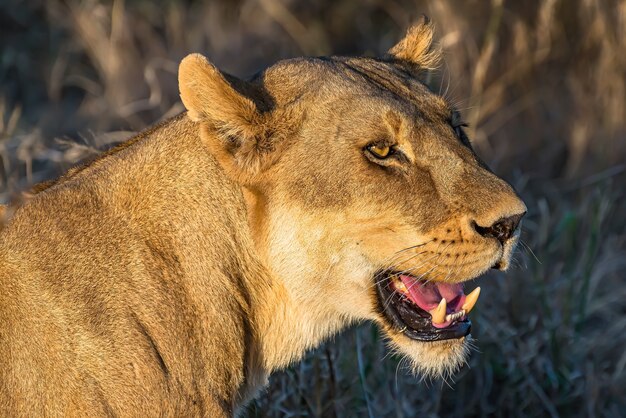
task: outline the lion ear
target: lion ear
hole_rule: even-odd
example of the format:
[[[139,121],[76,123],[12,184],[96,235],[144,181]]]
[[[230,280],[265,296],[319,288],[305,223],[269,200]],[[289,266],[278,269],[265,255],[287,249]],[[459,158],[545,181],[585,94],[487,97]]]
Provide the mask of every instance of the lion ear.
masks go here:
[[[411,26],[407,31],[405,37],[389,50],[387,54],[398,60],[406,61],[423,69],[436,69],[441,58],[441,51],[438,46],[433,45],[434,25],[427,16],[423,16],[419,22]]]
[[[268,157],[269,149],[268,143],[272,138],[267,137],[268,130],[264,115],[260,113],[254,100],[239,92],[251,89],[245,82],[224,74],[200,54],[191,54],[184,58],[179,67],[179,87],[181,99],[187,110],[190,119],[201,124],[201,137],[227,173],[240,182],[249,183],[262,169]]]

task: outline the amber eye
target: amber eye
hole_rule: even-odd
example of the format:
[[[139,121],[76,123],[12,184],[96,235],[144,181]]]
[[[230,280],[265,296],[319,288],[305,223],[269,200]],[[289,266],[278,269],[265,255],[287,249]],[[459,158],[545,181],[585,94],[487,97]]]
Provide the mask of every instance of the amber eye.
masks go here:
[[[386,158],[391,155],[393,149],[389,146],[377,145],[370,145],[367,149],[373,156],[377,158],[382,159]]]

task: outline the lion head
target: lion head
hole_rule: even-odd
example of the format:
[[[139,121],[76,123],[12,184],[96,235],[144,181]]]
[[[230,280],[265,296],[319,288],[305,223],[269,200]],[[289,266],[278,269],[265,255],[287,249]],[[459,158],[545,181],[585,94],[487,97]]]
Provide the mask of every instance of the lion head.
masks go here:
[[[181,63],[179,76],[181,96],[190,118],[198,123],[202,139],[227,174],[243,187],[251,232],[259,257],[299,307],[311,331],[326,335],[349,322],[366,319],[378,323],[395,348],[409,357],[417,371],[436,375],[456,368],[464,360],[471,324],[468,317],[480,290],[464,293],[464,283],[492,268],[507,269],[519,235],[519,223],[527,208],[509,185],[489,170],[473,150],[464,130],[461,115],[446,99],[432,92],[421,80],[423,71],[434,66],[440,53],[432,45],[433,25],[425,20],[410,29],[405,37],[382,58],[346,57],[299,58],[280,61],[246,82],[222,73],[199,54],[190,55]]]

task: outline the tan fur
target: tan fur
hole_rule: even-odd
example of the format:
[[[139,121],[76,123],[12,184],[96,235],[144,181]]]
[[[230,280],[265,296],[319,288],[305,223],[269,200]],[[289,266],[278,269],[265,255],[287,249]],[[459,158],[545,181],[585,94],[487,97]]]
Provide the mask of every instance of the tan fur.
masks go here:
[[[388,52],[397,59],[409,61],[423,69],[433,69],[437,68],[441,57],[441,51],[438,46],[433,46],[434,24],[424,15],[421,24],[410,26],[405,37]]]
[[[407,37],[390,50],[390,59],[353,58],[297,59],[279,62],[248,83],[223,74],[200,55],[190,55],[180,64],[180,96],[189,111],[140,135],[101,158],[39,188],[34,195],[11,215],[0,238],[0,416],[230,416],[264,384],[269,374],[301,358],[305,351],[357,320],[377,321],[395,349],[407,355],[417,371],[439,375],[458,366],[467,352],[464,339],[433,343],[416,342],[391,328],[381,315],[374,292],[375,274],[383,268],[405,269],[433,280],[462,281],[476,277],[498,261],[505,267],[516,239],[503,246],[478,234],[472,225],[488,226],[499,219],[526,210],[510,187],[482,166],[473,152],[458,140],[450,123],[452,110],[446,101],[428,91],[414,75],[433,61],[432,25],[425,23],[409,30]],[[397,147],[407,159],[384,161],[384,168],[367,156],[366,145],[381,141]]]

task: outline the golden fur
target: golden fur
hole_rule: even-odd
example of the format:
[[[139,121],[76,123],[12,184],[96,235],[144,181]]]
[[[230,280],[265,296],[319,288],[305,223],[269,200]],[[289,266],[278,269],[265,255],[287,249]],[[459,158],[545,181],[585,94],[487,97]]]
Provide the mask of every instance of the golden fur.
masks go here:
[[[489,226],[501,218],[525,212],[523,204],[508,185],[485,168],[470,148],[461,142],[450,123],[456,117],[448,103],[419,82],[420,70],[432,66],[437,55],[431,46],[432,24],[425,22],[413,28],[384,58],[303,58],[279,62],[248,83],[223,74],[199,54],[184,58],[179,70],[180,93],[188,112],[138,135],[118,149],[43,186],[10,216],[0,238],[0,416],[230,416],[265,383],[269,373],[301,358],[305,351],[357,320],[377,321],[394,347],[407,355],[418,371],[435,374],[456,368],[464,358],[466,343],[463,339],[429,343],[415,341],[392,329],[382,317],[373,291],[374,277],[381,268],[408,269],[431,280],[461,281],[471,279],[498,262],[506,269],[515,239],[503,245],[479,235],[472,224]],[[363,148],[381,141],[403,152],[404,159],[374,161]]]

